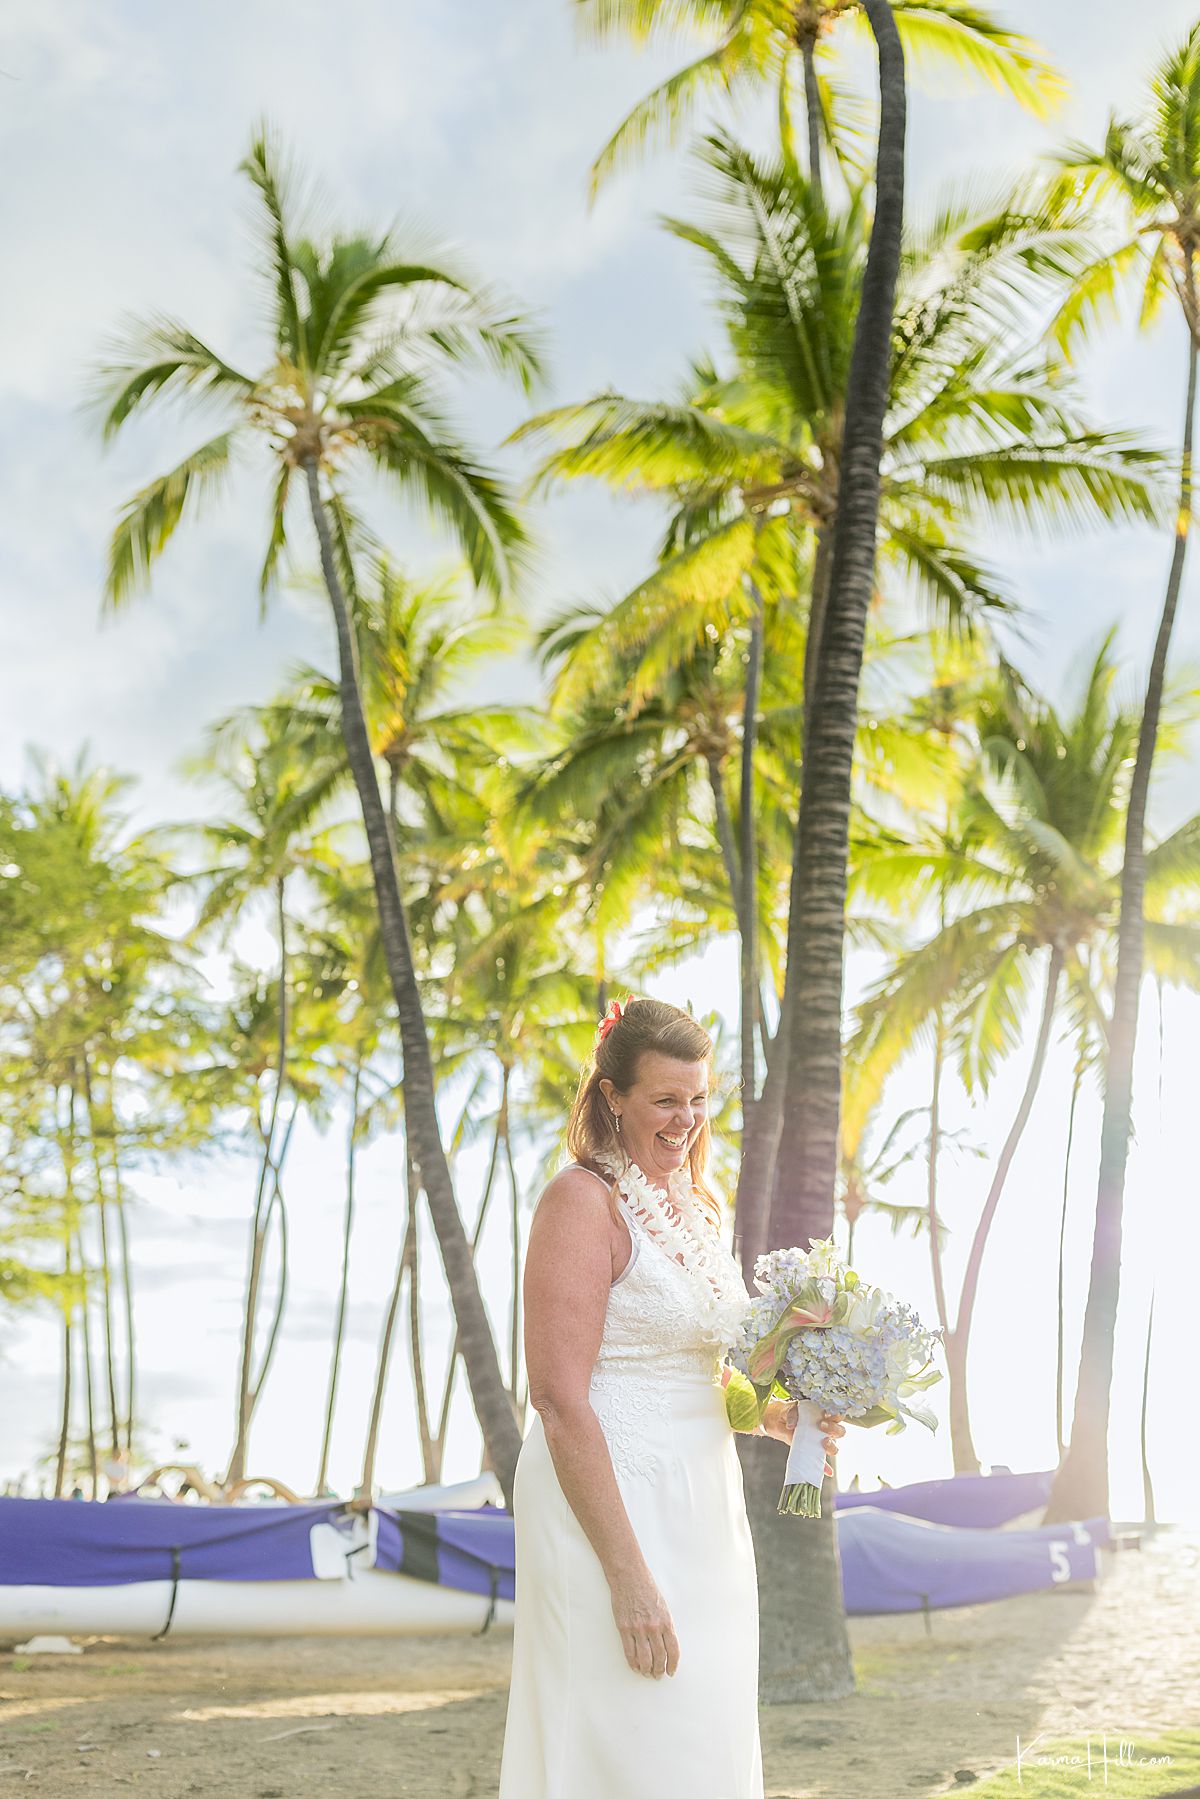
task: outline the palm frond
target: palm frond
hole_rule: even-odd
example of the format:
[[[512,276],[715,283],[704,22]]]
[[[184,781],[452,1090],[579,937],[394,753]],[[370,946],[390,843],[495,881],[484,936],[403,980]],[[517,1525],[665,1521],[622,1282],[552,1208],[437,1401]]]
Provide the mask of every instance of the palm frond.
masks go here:
[[[730,96],[753,83],[762,73],[765,51],[752,0],[745,0],[718,46],[691,61],[654,89],[632,109],[597,156],[591,172],[590,191],[594,197],[608,177],[631,165],[648,146],[675,142],[705,97],[719,90]]]
[[[536,416],[517,428],[508,441],[522,442],[534,437],[566,439],[564,447],[544,457],[531,483],[532,492],[544,492],[554,480],[593,477],[623,491],[673,490],[691,482],[714,486],[735,480],[770,479],[778,470],[779,445],[771,436],[736,426],[697,407],[641,402],[610,392],[583,403],[559,408]]]
[[[423,497],[432,512],[446,524],[461,547],[473,575],[480,585],[499,597],[508,591],[515,569],[520,566],[528,541],[524,526],[510,504],[501,480],[452,439],[440,420],[430,419],[428,407],[424,417],[410,404],[408,391],[398,396],[385,389],[343,406],[344,413],[360,427],[362,447],[374,462],[394,476],[402,486]]]
[[[268,262],[269,288],[273,298],[274,314],[273,322],[279,347],[299,370],[310,366],[306,331],[296,287],[296,267],[290,239],[291,213],[296,210],[296,175],[287,166],[279,139],[263,124],[257,128],[250,147],[239,167],[253,183],[263,207],[262,236]]]
[[[90,404],[99,414],[104,438],[112,438],[133,413],[151,401],[183,393],[227,401],[244,401],[255,391],[252,379],[226,362],[184,326],[171,319],[162,317],[130,322],[122,333],[110,342],[95,377]]]
[[[1062,103],[1067,91],[1065,80],[1033,41],[1000,25],[983,9],[959,0],[896,0],[896,23],[907,51],[918,61],[930,55],[948,59],[956,68],[974,74],[994,88],[1007,93],[1038,117],[1048,116]]]
[[[226,431],[191,453],[173,469],[137,492],[122,510],[110,546],[103,601],[107,609],[114,610],[147,585],[153,564],[170,540],[185,511],[212,497],[220,488],[228,472],[238,433]]]

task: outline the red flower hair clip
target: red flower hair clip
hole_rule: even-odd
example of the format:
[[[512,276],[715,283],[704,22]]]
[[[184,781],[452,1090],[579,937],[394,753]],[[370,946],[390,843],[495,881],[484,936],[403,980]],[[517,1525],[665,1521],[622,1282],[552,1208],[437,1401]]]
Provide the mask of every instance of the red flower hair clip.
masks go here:
[[[597,1040],[603,1040],[613,1028],[617,1022],[624,1014],[624,1008],[619,1000],[614,999],[609,1002],[608,1008],[598,1027]]]

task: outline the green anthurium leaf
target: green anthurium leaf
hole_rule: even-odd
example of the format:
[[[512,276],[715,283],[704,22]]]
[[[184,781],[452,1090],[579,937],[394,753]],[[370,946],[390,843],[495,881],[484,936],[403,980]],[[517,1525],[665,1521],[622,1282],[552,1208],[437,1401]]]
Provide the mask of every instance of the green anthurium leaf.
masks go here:
[[[761,1422],[767,1399],[740,1371],[734,1369],[724,1390],[727,1416],[732,1429],[741,1432],[754,1432]]]
[[[849,1423],[868,1428],[895,1420],[895,1413],[882,1406],[878,1405],[860,1415],[847,1419]]]

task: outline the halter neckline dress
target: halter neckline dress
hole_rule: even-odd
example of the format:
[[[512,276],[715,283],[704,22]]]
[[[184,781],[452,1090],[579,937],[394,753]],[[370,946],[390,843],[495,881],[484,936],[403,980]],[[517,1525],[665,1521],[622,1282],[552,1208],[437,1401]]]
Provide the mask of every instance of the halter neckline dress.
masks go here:
[[[681,1649],[677,1672],[657,1680],[634,1672],[625,1657],[601,1563],[561,1490],[538,1413],[533,1413],[518,1457],[513,1500],[516,1552],[513,1660],[498,1799],[764,1799],[758,1715],[759,1624],[756,1567],[734,1434],[727,1420],[720,1377],[721,1350],[698,1336],[695,1278],[675,1258],[647,1211],[617,1191],[633,1247],[627,1265],[612,1283],[589,1395],[606,1440],[620,1492],[641,1549],[670,1610]]]

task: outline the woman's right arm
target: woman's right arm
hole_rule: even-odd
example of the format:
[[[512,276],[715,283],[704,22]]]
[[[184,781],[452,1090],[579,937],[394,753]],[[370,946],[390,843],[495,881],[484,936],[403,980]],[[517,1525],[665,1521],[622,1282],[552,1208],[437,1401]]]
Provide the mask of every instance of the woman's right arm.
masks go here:
[[[612,1220],[606,1198],[594,1177],[566,1168],[552,1179],[536,1205],[524,1269],[525,1349],[530,1401],[540,1416],[548,1448],[562,1491],[599,1559],[610,1588],[615,1619],[627,1659],[633,1670],[656,1677],[675,1671],[680,1653],[673,1623],[636,1538],[618,1486],[606,1440],[589,1398],[590,1380],[600,1346],[612,1275]]]

